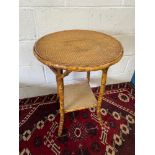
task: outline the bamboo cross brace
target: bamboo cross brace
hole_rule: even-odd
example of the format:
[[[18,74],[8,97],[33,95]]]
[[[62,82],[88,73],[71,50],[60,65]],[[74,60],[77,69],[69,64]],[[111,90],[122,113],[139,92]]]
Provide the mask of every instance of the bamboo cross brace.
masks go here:
[[[61,78],[65,78],[64,77],[69,75],[71,72],[71,71],[66,70],[62,75],[61,73]]]
[[[63,69],[61,75],[59,75],[59,79],[60,78],[64,78],[64,77],[69,75],[71,72],[71,71],[66,70],[63,74]],[[49,67],[55,74],[57,76],[59,74],[58,71],[60,69],[52,68],[54,67]]]

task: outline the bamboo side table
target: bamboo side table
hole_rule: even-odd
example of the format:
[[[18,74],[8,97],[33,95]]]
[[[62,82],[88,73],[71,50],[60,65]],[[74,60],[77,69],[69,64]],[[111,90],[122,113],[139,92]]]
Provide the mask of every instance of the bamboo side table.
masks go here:
[[[94,31],[84,30],[68,30],[49,34],[41,38],[35,43],[34,48],[34,54],[36,58],[46,65],[54,72],[56,76],[57,86],[57,93],[59,97],[60,107],[60,119],[58,131],[58,136],[61,136],[63,128],[64,120],[64,114],[68,112],[79,110],[92,107],[97,107],[97,114],[100,125],[102,126],[103,124],[101,113],[101,109],[102,99],[104,93],[107,75],[108,68],[112,65],[118,62],[121,58],[123,54],[123,49],[119,41],[112,37],[103,33],[98,32]],[[97,101],[92,92],[89,86],[90,76],[90,71],[96,71],[98,70],[102,70],[102,74],[101,83],[99,94],[98,101]],[[88,82],[77,85],[78,84],[64,86],[64,77],[68,75],[73,71],[80,72],[87,72],[87,76]]]

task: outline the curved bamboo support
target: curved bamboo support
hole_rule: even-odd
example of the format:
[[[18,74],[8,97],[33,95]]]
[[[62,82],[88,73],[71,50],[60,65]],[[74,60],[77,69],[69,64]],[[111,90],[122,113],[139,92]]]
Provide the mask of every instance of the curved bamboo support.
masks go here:
[[[90,71],[87,71],[87,75],[88,83],[90,82]]]
[[[69,71],[67,69],[64,73],[62,72],[60,77],[63,78],[66,76],[67,76],[73,71]],[[58,74],[58,70],[60,70],[52,67],[49,67],[54,73],[56,75]]]
[[[71,72],[71,71],[66,70],[61,76],[61,78],[65,78],[64,77],[69,75]]]
[[[102,99],[105,89],[106,80],[107,76],[107,70],[109,69],[104,69],[106,70],[102,70],[102,76],[100,89],[98,98],[97,109],[97,115],[99,122],[102,128],[103,124],[102,117],[101,115],[101,111]]]
[[[64,85],[63,78],[61,76],[62,74],[62,70],[58,70],[57,79],[57,83],[58,87],[57,85],[58,89],[59,98],[60,106],[60,119],[58,131],[58,136],[61,136],[63,128],[64,122]]]
[[[55,74],[57,75],[57,70],[55,68],[51,67],[49,67],[54,73]]]

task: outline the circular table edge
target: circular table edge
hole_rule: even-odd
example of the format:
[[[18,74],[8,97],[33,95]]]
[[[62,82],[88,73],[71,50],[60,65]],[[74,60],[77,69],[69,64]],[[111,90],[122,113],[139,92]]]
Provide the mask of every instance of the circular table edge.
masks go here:
[[[38,55],[36,50],[35,49],[36,44],[39,40],[48,35],[51,35],[49,34],[48,34],[42,37],[36,41],[33,47],[33,52],[36,58],[41,62],[49,67],[52,67],[58,69],[62,69],[72,71],[94,71],[101,70],[105,69],[118,62],[122,57],[124,53],[124,50],[121,43],[115,38],[111,36],[104,33],[103,34],[108,36],[116,40],[120,45],[122,50],[120,52],[122,53],[112,61],[102,65],[96,66],[75,66],[69,65],[71,66],[67,65],[69,66],[66,65],[54,64],[51,62],[43,58]],[[64,31],[59,31],[59,32],[63,32]],[[93,31],[96,32],[98,31]],[[50,33],[53,34],[54,34],[54,33]],[[55,34],[56,33],[57,33],[56,31]]]

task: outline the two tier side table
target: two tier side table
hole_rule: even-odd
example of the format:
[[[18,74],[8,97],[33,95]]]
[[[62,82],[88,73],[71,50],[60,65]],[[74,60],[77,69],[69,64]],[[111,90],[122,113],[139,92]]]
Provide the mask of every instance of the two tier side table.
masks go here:
[[[44,36],[37,41],[34,46],[34,54],[39,61],[46,65],[54,72],[56,76],[57,86],[57,94],[59,98],[60,108],[60,119],[58,131],[58,136],[61,136],[63,128],[64,122],[64,117],[65,113],[83,109],[94,107],[96,107],[98,119],[101,126],[103,125],[101,113],[101,108],[102,100],[105,88],[106,81],[108,68],[112,65],[118,62],[121,58],[123,54],[123,49],[121,43],[113,37],[103,33],[94,31],[86,30],[68,30],[64,31],[53,33]],[[101,84],[99,92],[98,100],[97,101],[89,85],[90,77],[90,72],[98,70],[102,70]],[[88,81],[80,84],[64,85],[64,78],[72,72],[86,72]]]

